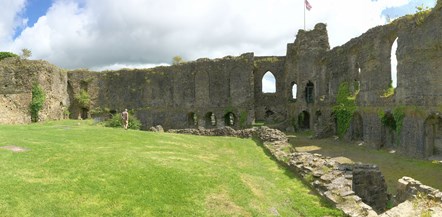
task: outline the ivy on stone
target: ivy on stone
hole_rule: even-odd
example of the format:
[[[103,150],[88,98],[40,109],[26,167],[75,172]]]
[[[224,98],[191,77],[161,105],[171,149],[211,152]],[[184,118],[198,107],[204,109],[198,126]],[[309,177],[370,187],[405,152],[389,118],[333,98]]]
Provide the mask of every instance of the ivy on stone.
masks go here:
[[[32,88],[32,98],[30,106],[31,117],[31,121],[34,122],[38,122],[39,118],[39,113],[43,107],[43,106],[45,102],[46,96],[42,87],[38,84],[34,84]]]
[[[350,123],[352,119],[353,114],[356,110],[357,109],[355,101],[356,96],[351,94],[348,82],[342,82],[339,87],[336,102],[337,104],[333,107],[333,111],[335,115],[337,122],[337,132],[338,136],[342,137],[346,132],[350,126]]]

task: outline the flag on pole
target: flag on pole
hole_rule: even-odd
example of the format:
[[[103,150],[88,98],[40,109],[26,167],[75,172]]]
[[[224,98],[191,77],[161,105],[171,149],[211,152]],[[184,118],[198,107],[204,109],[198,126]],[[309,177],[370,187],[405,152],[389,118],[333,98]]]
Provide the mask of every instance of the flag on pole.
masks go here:
[[[309,0],[305,0],[305,8],[310,11],[312,8],[311,4],[307,1]]]

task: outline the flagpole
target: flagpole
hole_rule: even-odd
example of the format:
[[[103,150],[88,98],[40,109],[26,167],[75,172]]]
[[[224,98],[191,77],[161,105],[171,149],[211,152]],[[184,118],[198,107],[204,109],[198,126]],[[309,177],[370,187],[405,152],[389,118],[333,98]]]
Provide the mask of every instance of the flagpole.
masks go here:
[[[306,4],[305,0],[304,1],[304,32],[306,29]]]

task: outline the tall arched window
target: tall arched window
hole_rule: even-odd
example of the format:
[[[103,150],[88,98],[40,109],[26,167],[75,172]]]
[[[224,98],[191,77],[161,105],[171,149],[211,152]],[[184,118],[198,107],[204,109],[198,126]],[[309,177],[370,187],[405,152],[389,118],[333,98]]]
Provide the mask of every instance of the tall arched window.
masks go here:
[[[292,99],[296,100],[297,98],[297,84],[294,82],[292,82],[292,93],[291,91],[292,95],[291,99]]]
[[[305,98],[307,103],[313,103],[314,101],[314,84],[310,81],[309,81],[306,86],[305,91]]]
[[[264,75],[262,79],[262,92],[265,93],[275,93],[276,91],[276,81],[275,77],[272,72],[268,71],[264,74]]]
[[[396,54],[397,49],[398,45],[398,38],[396,38],[392,45],[391,50],[391,84],[393,88],[396,88],[397,86],[397,63],[398,65]]]

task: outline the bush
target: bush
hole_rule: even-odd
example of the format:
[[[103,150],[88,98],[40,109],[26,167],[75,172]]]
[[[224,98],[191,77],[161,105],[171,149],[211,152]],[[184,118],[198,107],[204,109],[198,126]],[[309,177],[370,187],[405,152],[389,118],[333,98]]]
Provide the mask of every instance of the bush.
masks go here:
[[[107,127],[122,128],[123,126],[122,118],[120,113],[119,113],[112,115],[112,118],[105,121],[104,125]],[[130,112],[129,117],[128,129],[130,129],[139,130],[141,127],[141,122],[134,116],[132,112]]]
[[[19,56],[15,54],[10,52],[0,52],[0,60],[10,57],[17,57]]]
[[[89,94],[84,90],[80,90],[80,92],[76,94],[75,95],[74,97],[81,107],[85,108],[89,108],[91,102]]]
[[[34,122],[38,122],[39,117],[38,116],[39,111],[42,109],[46,98],[46,96],[43,89],[39,84],[35,84],[32,88],[32,100],[30,105],[31,117],[31,121]]]

